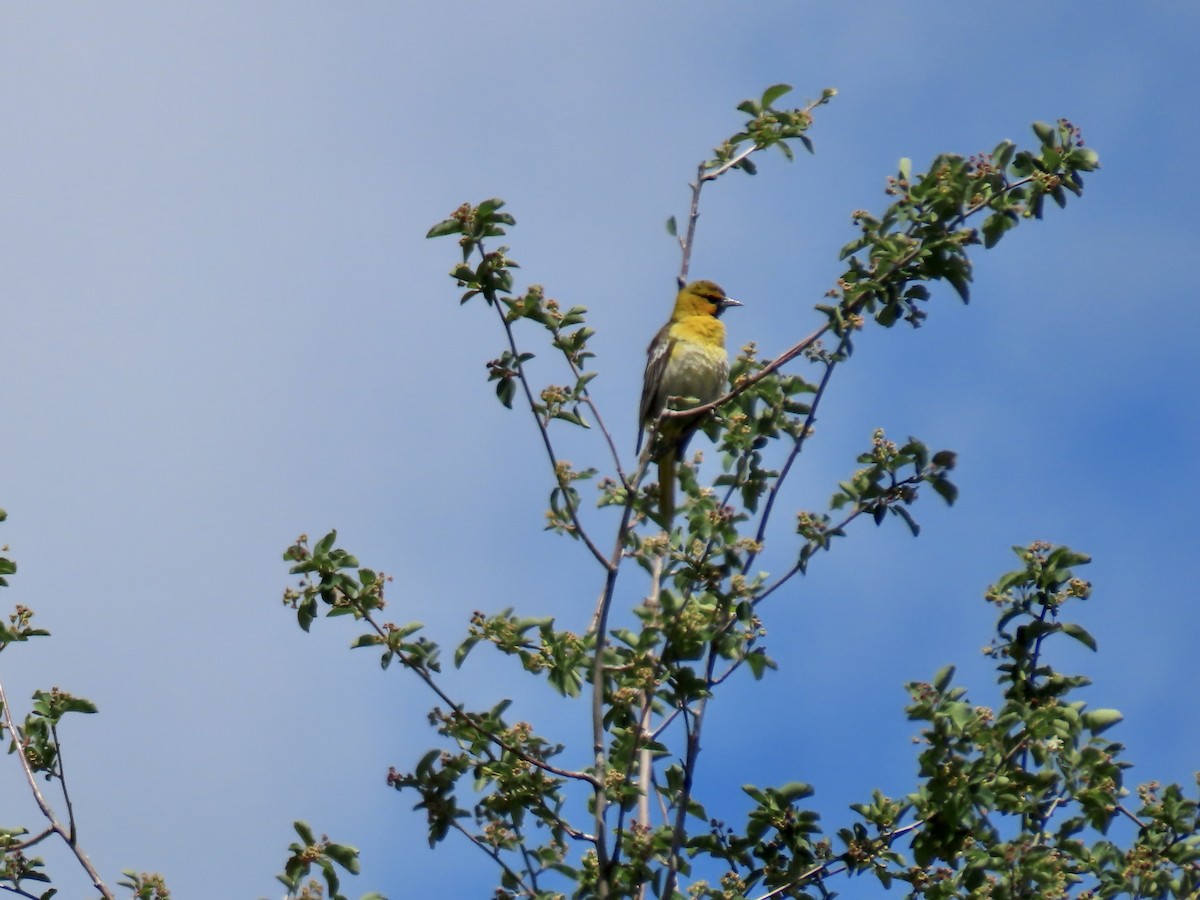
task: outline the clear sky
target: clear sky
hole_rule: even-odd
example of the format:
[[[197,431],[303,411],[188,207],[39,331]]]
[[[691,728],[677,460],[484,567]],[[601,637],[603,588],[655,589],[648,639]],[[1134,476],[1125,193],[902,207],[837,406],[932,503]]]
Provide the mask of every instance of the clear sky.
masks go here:
[[[1095,678],[1086,698],[1127,715],[1112,736],[1129,744],[1133,780],[1188,781],[1200,762],[1200,693],[1194,689],[1200,547],[1196,519],[1196,355],[1195,96],[1200,10],[1185,3],[1095,4],[892,2],[331,3],[330,1],[7,4],[0,13],[0,368],[5,424],[0,442],[0,535],[21,567],[3,601],[33,606],[55,637],[4,652],[0,670],[15,705],[53,684],[94,699],[102,715],[71,721],[62,737],[84,844],[111,883],[123,868],[163,872],[179,897],[272,897],[295,817],[363,850],[364,875],[346,893],[378,889],[392,897],[489,896],[491,873],[482,855],[459,843],[430,855],[412,798],[385,788],[386,767],[408,768],[433,741],[419,684],[346,647],[353,633],[343,619],[303,635],[278,600],[288,578],[279,554],[298,535],[339,527],[343,544],[394,576],[389,613],[453,647],[474,608],[556,615],[564,628],[585,629],[600,582],[580,548],[541,531],[549,480],[529,418],[496,404],[482,364],[502,347],[491,316],[459,304],[448,272],[457,248],[423,234],[460,203],[501,195],[519,222],[509,239],[523,278],[592,313],[599,403],[631,456],[644,346],[667,313],[679,259],[662,222],[685,211],[694,166],[741,121],[734,105],[777,81],[796,85],[796,102],[839,88],[812,130],[817,155],[718,182],[707,196],[692,268],[747,303],[727,318],[731,341],[779,351],[814,328],[855,208],[881,209],[884,179],[906,155],[919,168],[941,150],[971,154],[1009,138],[1028,143],[1033,119],[1071,118],[1102,158],[1082,197],[977,256],[972,304],[940,290],[922,330],[870,331],[837,377],[789,497],[792,507],[820,507],[876,427],[960,452],[958,505],[922,498],[918,540],[896,527],[861,527],[765,611],[779,671],[713,707],[705,775],[735,803],[740,782],[812,781],[828,828],[848,822],[847,803],[911,787],[915,761],[902,684],[956,661],[977,702],[993,703],[983,588],[1016,562],[1008,547],[1043,538],[1093,554],[1094,599],[1075,613],[1101,643],[1098,657],[1060,647],[1058,661]],[[519,675],[480,650],[448,684],[475,707],[528,689]],[[0,775],[2,824],[37,822],[9,759]],[[522,710],[569,717],[536,691]],[[62,897],[86,892],[63,863]],[[599,449],[580,443],[576,464],[602,460]],[[621,602],[634,603],[643,586],[628,578]],[[776,572],[791,552],[781,533]]]

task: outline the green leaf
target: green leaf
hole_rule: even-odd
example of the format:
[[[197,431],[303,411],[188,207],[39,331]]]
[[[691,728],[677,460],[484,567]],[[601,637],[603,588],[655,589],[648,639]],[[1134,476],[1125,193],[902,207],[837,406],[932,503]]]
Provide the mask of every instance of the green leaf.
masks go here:
[[[1123,720],[1123,715],[1115,709],[1098,709],[1085,713],[1082,718],[1083,724],[1093,735],[1098,735]]]
[[[515,382],[510,378],[502,378],[497,382],[496,391],[497,396],[504,406],[511,409],[515,395],[516,387]]]
[[[923,442],[909,435],[908,442],[901,448],[900,453],[912,457],[915,468],[919,470],[924,470],[928,464],[928,448]]]
[[[505,201],[499,198],[491,198],[480,203],[476,210],[476,214],[477,218],[486,220],[492,218],[494,212],[505,205]]]
[[[346,900],[339,892],[340,881],[334,868],[326,861],[323,860],[318,863],[323,871],[329,894],[331,900]]]
[[[455,218],[450,218],[442,221],[430,228],[426,235],[426,238],[432,238],[454,234],[458,234],[462,232],[462,225],[461,221]]]
[[[669,235],[673,237],[677,237],[677,222],[675,216],[671,216],[666,222],[666,229]]]
[[[1012,160],[1014,154],[1016,150],[1016,145],[1013,141],[1004,140],[995,149],[992,154],[994,164],[1002,171],[1007,169]]]
[[[1093,171],[1100,166],[1098,154],[1090,148],[1077,148],[1073,153],[1073,157],[1076,168],[1081,171]]]
[[[748,653],[745,660],[751,671],[753,676],[756,680],[760,680],[763,676],[767,668],[776,669],[778,665],[761,648]]]
[[[1085,565],[1091,563],[1091,558],[1088,554],[1075,552],[1068,547],[1061,546],[1054,549],[1047,558],[1047,565],[1052,568],[1059,569],[1066,569],[1080,565]]]
[[[891,328],[898,321],[901,311],[900,305],[895,303],[888,303],[881,307],[879,311],[875,314],[875,319],[877,323],[886,328]]]
[[[1062,632],[1074,638],[1094,652],[1097,650],[1097,644],[1095,640],[1089,632],[1079,625],[1075,623],[1063,623],[1061,628]]]
[[[1046,122],[1038,121],[1032,124],[1032,128],[1035,134],[1043,146],[1054,146],[1054,127]]]
[[[295,830],[303,842],[307,845],[311,845],[315,844],[315,836],[310,826],[305,821],[297,820],[292,824]]]
[[[358,859],[359,851],[353,847],[337,844],[328,844],[325,850],[326,855],[345,869],[353,874],[358,874],[360,870],[360,864]]]
[[[98,712],[98,709],[94,703],[84,698],[74,697],[62,701],[61,708],[63,712],[74,712],[86,714],[94,714]]]
[[[766,802],[766,796],[761,789],[752,784],[744,784],[741,789],[756,802],[762,804]]]
[[[781,82],[766,89],[762,96],[761,103],[762,107],[769,107],[773,105],[776,100],[792,91],[792,86]]]
[[[920,526],[913,518],[906,508],[902,506],[892,506],[890,509],[892,513],[903,519],[909,528],[913,537],[919,536],[920,530]]]
[[[310,629],[311,625],[317,616],[317,606],[315,597],[309,597],[297,605],[297,618],[299,626],[307,633]]]
[[[553,418],[565,421],[571,424],[587,429],[591,427],[581,416],[576,410],[560,410],[554,414]]]
[[[1007,231],[1015,227],[1018,223],[1018,217],[1010,211],[996,212],[984,221],[981,229],[984,237],[984,247],[989,249],[995,246]]]
[[[965,303],[969,302],[969,280],[960,272],[954,271],[946,273],[945,278],[951,285],[958,294],[961,300]]]
[[[948,665],[939,670],[935,674],[931,685],[940,693],[944,693],[951,683],[957,667],[952,665]]]
[[[973,707],[966,703],[958,702],[953,702],[945,704],[945,712],[953,723],[959,728],[964,728],[976,718],[976,714]]]
[[[934,478],[929,481],[930,485],[937,494],[949,505],[953,505],[957,498],[958,494],[958,487],[945,478]]]
[[[956,464],[956,452],[949,450],[942,450],[935,453],[932,460],[935,465],[948,470],[953,469]]]
[[[809,784],[801,782],[789,782],[779,787],[777,791],[781,798],[789,803],[812,796],[815,793],[813,787]]]
[[[475,635],[471,635],[463,641],[455,651],[453,660],[456,668],[460,668],[468,655],[474,647],[482,638]]]
[[[335,528],[320,539],[313,551],[314,556],[323,556],[328,554],[336,540],[337,532]]]

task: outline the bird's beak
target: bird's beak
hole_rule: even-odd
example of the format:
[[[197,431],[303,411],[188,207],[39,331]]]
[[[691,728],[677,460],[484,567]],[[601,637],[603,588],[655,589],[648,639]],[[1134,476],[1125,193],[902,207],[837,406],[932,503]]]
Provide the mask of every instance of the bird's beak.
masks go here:
[[[741,302],[731,298],[726,297],[719,302],[722,309],[730,307],[740,307],[745,305]]]

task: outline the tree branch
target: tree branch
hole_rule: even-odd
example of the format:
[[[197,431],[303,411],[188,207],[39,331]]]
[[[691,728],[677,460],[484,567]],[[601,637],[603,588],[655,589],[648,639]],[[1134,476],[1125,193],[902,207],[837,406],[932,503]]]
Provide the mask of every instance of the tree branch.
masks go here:
[[[456,820],[452,820],[450,824],[474,845],[480,849],[508,874],[515,884],[519,885],[523,893],[532,898],[537,894],[529,888],[519,874],[506,863],[496,848],[487,845],[466,829]]]
[[[754,541],[760,546],[763,544],[767,525],[776,500],[784,482],[807,439],[811,434],[815,423],[817,410],[823,398],[835,367],[843,359],[849,340],[848,335],[842,337],[837,349],[825,362],[825,371],[822,376],[800,433],[768,494]],[[759,550],[750,550],[742,569],[743,575],[748,574],[753,563],[759,554]]]
[[[824,872],[822,879],[849,870],[846,853],[834,859],[842,861],[842,867],[838,869],[830,869],[833,859],[814,866],[795,879],[753,899],[756,900],[772,900],[799,887],[814,877]],[[918,820],[905,826],[880,837],[872,842],[873,848],[877,851],[891,845],[896,840],[923,825],[925,820]]]
[[[63,826],[39,788],[32,768],[26,755],[26,744],[15,722],[10,705],[5,694],[2,682],[0,682],[0,702],[4,725],[10,732],[24,773],[30,789],[39,808],[49,823],[51,830],[62,838],[90,879],[94,888],[99,891],[104,900],[115,900],[115,896],[105,884],[93,866],[85,852],[79,847],[75,837],[73,818],[69,829]]]

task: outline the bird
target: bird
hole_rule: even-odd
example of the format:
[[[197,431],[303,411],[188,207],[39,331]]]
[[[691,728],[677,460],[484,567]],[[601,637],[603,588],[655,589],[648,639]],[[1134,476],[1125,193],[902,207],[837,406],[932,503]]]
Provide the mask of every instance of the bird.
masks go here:
[[[744,304],[727,296],[724,290],[712,281],[699,280],[688,283],[679,290],[670,319],[657,333],[648,347],[639,418],[640,425],[636,452],[640,453],[644,434],[658,428],[652,439],[652,458],[659,465],[659,512],[662,523],[668,528],[673,517],[676,468],[704,415],[659,419],[671,398],[693,398],[697,407],[719,398],[727,390],[729,367],[725,344],[725,327],[719,318],[726,309]]]

